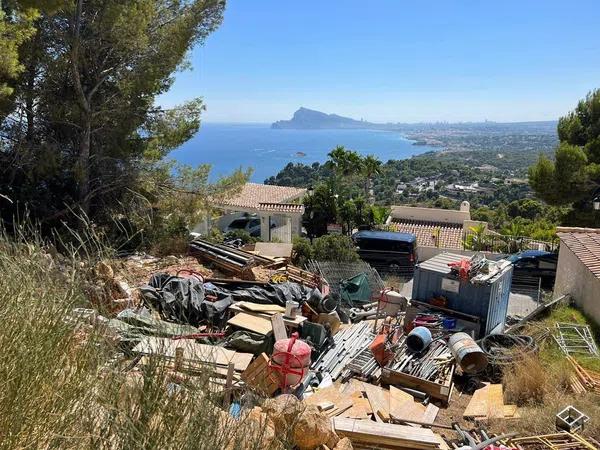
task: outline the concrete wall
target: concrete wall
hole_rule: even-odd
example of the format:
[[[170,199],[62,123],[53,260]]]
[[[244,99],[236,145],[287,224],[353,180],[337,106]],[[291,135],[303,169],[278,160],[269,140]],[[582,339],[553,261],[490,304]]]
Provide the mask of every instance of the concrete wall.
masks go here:
[[[560,243],[559,256],[557,271],[557,275],[554,288],[553,297],[557,298],[565,294],[570,294],[575,304],[583,310],[585,314],[592,318],[596,323],[600,325],[600,281],[575,255],[563,242]]]

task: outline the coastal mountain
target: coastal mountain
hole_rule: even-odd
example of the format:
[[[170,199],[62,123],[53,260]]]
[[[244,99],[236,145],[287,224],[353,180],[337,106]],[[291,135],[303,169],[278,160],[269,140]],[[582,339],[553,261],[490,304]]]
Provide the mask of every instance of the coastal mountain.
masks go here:
[[[272,124],[272,129],[359,129],[378,128],[382,126],[362,120],[361,121],[335,114],[327,114],[322,112],[301,107],[294,114],[291,120],[281,120]]]

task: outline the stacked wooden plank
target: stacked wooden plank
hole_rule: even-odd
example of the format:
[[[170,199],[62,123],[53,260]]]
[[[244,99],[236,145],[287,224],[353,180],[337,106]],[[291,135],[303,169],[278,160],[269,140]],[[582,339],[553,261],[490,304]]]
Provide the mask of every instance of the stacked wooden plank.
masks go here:
[[[567,356],[567,359],[573,367],[574,371],[573,375],[571,377],[571,388],[576,393],[594,392],[600,395],[600,374],[584,369],[572,356]]]
[[[321,289],[322,281],[321,277],[315,273],[304,270],[292,265],[287,265],[286,270],[287,280],[301,284],[311,288],[317,288]]]
[[[191,242],[189,247],[191,255],[211,263],[221,271],[238,276],[240,276],[244,270],[252,266],[274,267],[279,263],[276,260],[224,245],[212,243],[208,241],[200,239],[196,239]]]
[[[436,449],[440,450],[448,448],[442,438],[431,430],[426,428],[418,428],[407,426],[381,423],[365,420],[361,420],[339,417],[333,417],[332,422],[333,428],[340,437],[348,437],[351,441],[355,449],[371,449],[375,448],[386,449],[412,449],[423,450]]]
[[[477,420],[500,419],[519,418],[519,413],[516,405],[508,405],[504,403],[503,388],[501,384],[489,384],[484,387],[476,390],[463,414],[463,418]]]
[[[239,374],[247,368],[254,356],[249,353],[239,353],[222,347],[200,344],[192,340],[175,340],[148,336],[143,339],[133,348],[133,352],[141,355],[164,359],[169,366],[182,371],[203,373],[210,371],[221,376],[226,376],[229,364],[233,363],[235,371]]]
[[[412,426],[420,426],[409,423],[415,421],[421,423],[434,423],[438,410],[437,406],[431,404],[427,407],[415,401],[411,395],[392,386],[390,390],[354,379],[350,379],[347,383],[342,384],[339,388],[334,385],[317,391],[313,394],[305,398],[305,402],[319,407],[324,410],[331,418],[336,416],[355,419],[369,420],[374,419],[380,423],[407,423]]]

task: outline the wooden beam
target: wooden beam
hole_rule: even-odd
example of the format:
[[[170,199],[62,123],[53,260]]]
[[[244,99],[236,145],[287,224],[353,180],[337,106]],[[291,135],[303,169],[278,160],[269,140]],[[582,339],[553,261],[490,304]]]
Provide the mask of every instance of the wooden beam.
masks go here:
[[[270,319],[275,340],[276,341],[282,340],[287,338],[287,331],[285,327],[283,316],[281,313],[277,313],[272,315]]]

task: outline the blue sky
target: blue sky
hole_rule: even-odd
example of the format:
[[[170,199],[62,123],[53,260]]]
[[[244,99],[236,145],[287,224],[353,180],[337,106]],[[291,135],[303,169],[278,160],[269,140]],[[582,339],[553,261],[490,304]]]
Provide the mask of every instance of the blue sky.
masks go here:
[[[552,0],[440,1],[374,0],[229,0],[222,26],[191,54],[192,71],[180,72],[171,91],[158,100],[163,106],[171,106],[197,96],[203,97],[208,108],[204,117],[207,122],[268,122],[288,118],[301,106],[373,121],[514,121],[555,119],[569,110],[591,89],[600,87],[600,0],[558,1]]]

